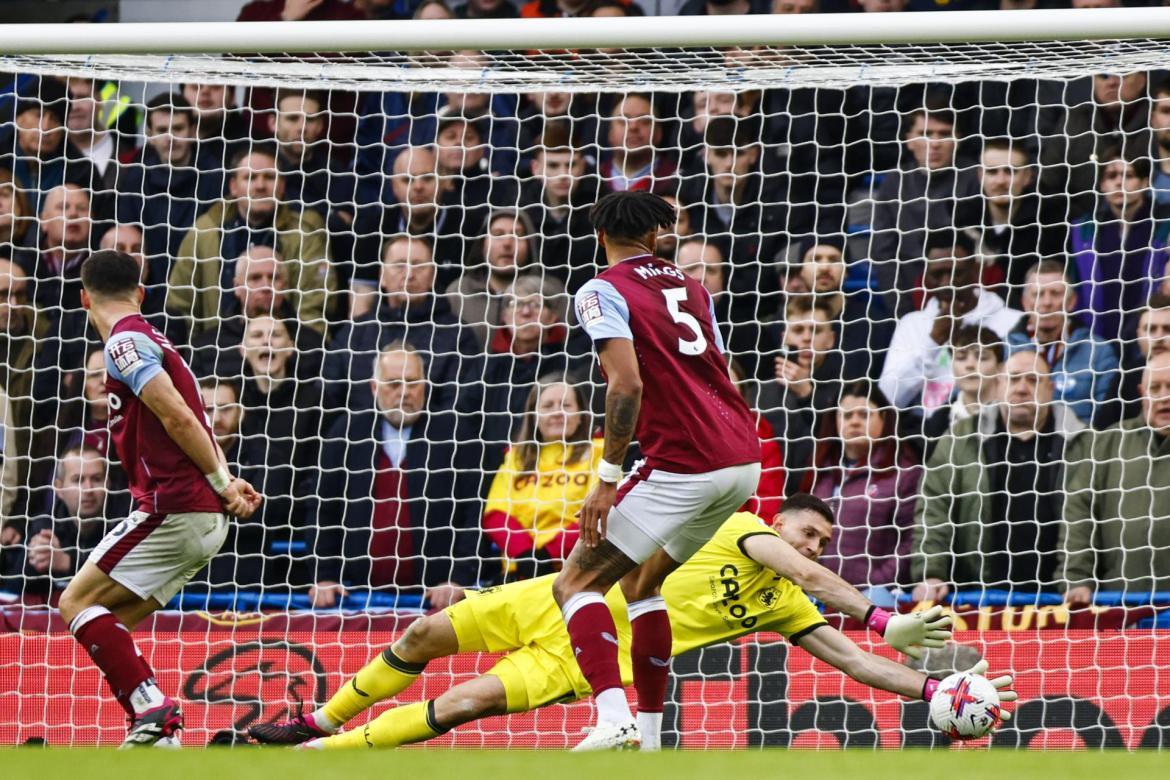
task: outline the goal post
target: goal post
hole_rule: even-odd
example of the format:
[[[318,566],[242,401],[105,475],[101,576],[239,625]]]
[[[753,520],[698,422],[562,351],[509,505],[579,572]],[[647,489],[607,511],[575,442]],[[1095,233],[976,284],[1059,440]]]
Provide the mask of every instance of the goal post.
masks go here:
[[[1140,374],[1155,337],[1137,326],[1170,313],[1158,300],[1170,293],[1170,121],[1170,88],[1154,76],[1170,62],[1170,7],[1099,10],[371,22],[0,25],[0,67],[16,79],[0,103],[0,279],[19,288],[0,309],[1,376],[0,743],[116,744],[123,715],[50,606],[94,545],[94,530],[129,507],[124,480],[86,476],[92,458],[110,459],[101,364],[78,302],[76,263],[96,247],[124,248],[142,261],[150,319],[189,356],[228,459],[267,496],[261,518],[237,529],[208,569],[135,635],[169,693],[184,698],[190,743],[321,700],[442,597],[445,582],[484,587],[554,571],[572,546],[574,514],[592,480],[591,435],[603,425],[603,385],[573,314],[572,294],[602,267],[587,210],[606,191],[643,188],[674,199],[681,222],[661,237],[660,254],[703,282],[766,443],[765,479],[749,508],[769,520],[789,492],[814,491],[839,514],[825,563],[889,609],[915,610],[924,583],[946,584],[962,641],[1020,679],[1020,714],[991,744],[1007,747],[1170,746],[1170,643],[1157,610],[1170,605],[1169,552],[1158,524],[1117,536],[1069,535],[1066,497],[1108,472],[1130,480],[1146,453],[1083,446],[1112,422],[1141,414]],[[945,747],[925,708],[846,680],[768,631],[677,657],[665,717],[667,747]],[[591,717],[588,703],[465,725],[435,743],[463,747],[566,747]],[[1163,457],[1104,521],[1168,521]],[[487,655],[434,662],[402,701],[416,701],[490,669]],[[1003,364],[1038,338],[1033,324],[1068,315],[1068,331],[1037,349],[1049,373]],[[937,334],[939,287],[981,288],[954,325]],[[1069,611],[1061,594],[1086,567],[1101,578],[1093,607]],[[552,385],[574,421],[547,435],[535,407]],[[1036,277],[1076,292],[1076,305],[1039,310]],[[1009,400],[1000,385],[1032,376],[1052,395]],[[860,405],[883,425],[845,436],[843,410]],[[829,617],[868,649],[886,650],[859,625]],[[421,409],[391,388],[426,383]],[[1000,417],[1015,405],[1034,417]],[[102,492],[97,512],[81,496]],[[532,538],[510,547],[517,526]]]

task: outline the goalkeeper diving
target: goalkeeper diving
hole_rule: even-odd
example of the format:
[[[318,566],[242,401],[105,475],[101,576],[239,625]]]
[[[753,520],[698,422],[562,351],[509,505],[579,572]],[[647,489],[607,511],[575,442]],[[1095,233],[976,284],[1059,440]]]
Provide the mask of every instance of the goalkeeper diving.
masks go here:
[[[472,720],[585,698],[592,693],[575,660],[561,613],[552,595],[552,575],[468,593],[464,600],[411,624],[404,634],[343,685],[323,707],[280,723],[252,725],[248,733],[256,742],[324,749],[396,746],[428,740]],[[833,512],[823,500],[802,492],[789,497],[770,525],[751,513],[733,513],[705,546],[666,579],[662,589],[673,634],[672,656],[758,631],[773,631],[859,682],[890,692],[929,701],[939,681],[892,660],[863,650],[845,635],[828,624],[808,596],[850,617],[861,620],[898,651],[917,659],[925,649],[942,647],[951,636],[951,619],[937,606],[922,613],[894,614],[870,604],[855,588],[816,562],[830,541],[833,529]],[[368,708],[409,688],[433,659],[469,652],[506,653],[487,674],[453,687],[435,699],[391,708],[360,728],[342,732],[342,726]],[[623,684],[632,681],[629,616],[620,587],[608,592],[607,602],[616,622]],[[993,680],[1002,701],[1015,700],[1011,674]],[[660,747],[660,734],[643,734],[642,750],[654,750]],[[987,668],[982,661],[971,672],[980,673]]]

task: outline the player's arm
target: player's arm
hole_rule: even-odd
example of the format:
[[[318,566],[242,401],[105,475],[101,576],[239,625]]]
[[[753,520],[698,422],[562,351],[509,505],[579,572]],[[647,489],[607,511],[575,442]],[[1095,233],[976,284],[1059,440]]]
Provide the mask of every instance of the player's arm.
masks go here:
[[[922,657],[922,648],[941,647],[951,636],[949,615],[943,615],[941,605],[926,612],[903,615],[891,613],[872,604],[855,588],[833,572],[803,556],[781,538],[771,533],[759,533],[744,537],[739,544],[745,555],[788,580],[831,609],[863,622],[884,637],[889,645],[911,657]]]
[[[929,699],[934,687],[926,675],[885,657],[864,651],[846,635],[826,624],[801,636],[797,641],[798,646],[857,681],[875,688],[913,698]]]
[[[598,478],[578,513],[580,540],[588,547],[595,547],[605,539],[608,514],[616,500],[617,485],[621,477],[621,467],[633,437],[639,413],[642,393],[642,380],[632,340],[621,338],[609,338],[598,344],[599,359],[607,379],[603,455],[598,467]]]
[[[260,496],[248,482],[230,477],[223,454],[215,441],[210,437],[165,371],[159,371],[141,387],[138,396],[157,417],[169,436],[203,473],[221,497],[228,512],[242,518],[250,517],[259,505]]]

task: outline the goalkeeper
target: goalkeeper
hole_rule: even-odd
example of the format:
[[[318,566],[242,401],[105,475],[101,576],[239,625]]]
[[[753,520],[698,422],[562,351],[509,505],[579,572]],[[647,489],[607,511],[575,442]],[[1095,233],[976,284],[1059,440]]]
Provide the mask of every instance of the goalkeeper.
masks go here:
[[[474,592],[445,610],[417,621],[390,647],[366,665],[321,708],[282,723],[252,726],[249,736],[261,743],[305,745],[314,748],[392,747],[431,739],[461,724],[487,716],[525,711],[590,695],[589,688],[574,659],[565,625],[551,591],[553,575]],[[809,494],[789,496],[770,527],[751,513],[734,513],[707,544],[665,581],[663,592],[673,633],[672,656],[762,630],[774,631],[858,681],[891,692],[929,700],[938,682],[897,662],[864,651],[842,633],[830,627],[807,596],[812,595],[833,609],[863,621],[897,650],[918,658],[923,648],[941,647],[950,636],[950,618],[941,614],[941,606],[920,614],[894,615],[872,605],[844,580],[814,562],[831,539],[833,514],[827,504]],[[363,727],[342,733],[339,728],[369,707],[410,687],[431,660],[463,652],[508,652],[487,674],[456,686],[435,699],[391,708]],[[617,625],[623,683],[633,680],[629,654],[630,622],[620,588],[612,588],[606,598]],[[994,680],[1004,701],[1015,699],[1009,675]],[[659,735],[643,735],[642,749],[658,749]]]

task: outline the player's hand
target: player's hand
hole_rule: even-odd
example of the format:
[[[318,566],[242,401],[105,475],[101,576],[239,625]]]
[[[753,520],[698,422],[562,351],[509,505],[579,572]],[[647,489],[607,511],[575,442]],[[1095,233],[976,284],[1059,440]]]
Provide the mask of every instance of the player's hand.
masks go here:
[[[912,598],[917,602],[930,601],[940,601],[946,597],[949,593],[949,586],[941,580],[936,578],[927,578],[924,582],[915,587],[912,594]]]
[[[220,497],[227,513],[242,519],[249,519],[259,507],[262,497],[247,481],[239,478],[233,478]]]
[[[606,537],[608,514],[616,500],[617,484],[598,480],[590,491],[577,515],[580,531],[580,542],[591,549],[600,545]]]
[[[989,682],[996,688],[1001,704],[1017,701],[1018,693],[1013,689],[1014,681],[1014,674],[1008,673],[994,678],[990,678]],[[982,659],[965,672],[969,674],[986,676],[989,665],[987,659]],[[1001,708],[1000,719],[1005,722],[1011,720],[1012,712],[1005,708]]]
[[[309,597],[311,605],[316,608],[329,608],[335,606],[340,599],[344,598],[347,594],[345,587],[339,583],[331,581],[321,581],[309,587]]]
[[[285,0],[281,15],[281,21],[299,21],[304,19],[315,9],[325,1],[323,0]]]
[[[891,614],[887,624],[883,636],[887,644],[911,658],[921,659],[926,648],[942,648],[953,635],[950,627],[953,621],[950,615],[944,615],[942,607],[937,605],[926,611],[904,614]]]
[[[16,527],[10,526],[5,526],[0,531],[0,546],[5,546],[18,544],[22,541],[23,537],[20,531]]]
[[[447,582],[426,590],[425,599],[432,609],[441,610],[465,598],[465,591],[463,587],[453,582]]]
[[[1079,586],[1067,590],[1064,595],[1064,603],[1071,608],[1080,608],[1090,606],[1093,602],[1093,592],[1091,588],[1087,586]]]

